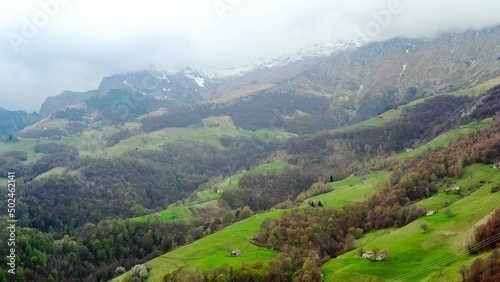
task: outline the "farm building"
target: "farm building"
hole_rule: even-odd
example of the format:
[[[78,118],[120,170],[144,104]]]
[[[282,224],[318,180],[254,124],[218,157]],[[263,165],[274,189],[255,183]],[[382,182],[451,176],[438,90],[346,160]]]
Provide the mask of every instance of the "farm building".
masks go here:
[[[242,254],[241,250],[232,250],[231,252],[231,256],[240,256]]]
[[[436,214],[437,212],[438,211],[434,211],[430,210],[432,211],[427,211],[426,214],[426,216],[431,216]]]
[[[374,252],[370,251],[368,251],[364,252],[361,256],[363,258],[367,258],[367,259],[372,257],[374,256]]]

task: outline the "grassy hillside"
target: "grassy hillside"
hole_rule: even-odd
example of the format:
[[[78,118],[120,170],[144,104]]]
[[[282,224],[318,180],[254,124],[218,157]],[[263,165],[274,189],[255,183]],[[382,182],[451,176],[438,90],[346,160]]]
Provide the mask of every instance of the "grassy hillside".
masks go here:
[[[434,97],[436,95],[420,99],[414,101],[383,113],[377,116],[359,123],[341,128],[335,131],[346,131],[362,127],[366,127],[370,126],[379,127],[385,125],[398,119],[402,116],[404,107],[411,107],[420,103],[421,103],[430,98]],[[442,94],[441,95],[468,96],[479,96],[483,94],[488,90],[494,86],[500,84],[500,77],[497,77],[471,88],[467,89],[450,92]]]
[[[434,149],[442,147],[447,147],[451,143],[456,141],[470,133],[478,129],[486,126],[490,124],[492,120],[490,118],[482,121],[476,122],[461,126],[459,128],[453,129],[442,134],[437,137],[429,142],[411,151],[407,152],[401,152],[392,156],[391,158],[410,157],[415,156],[425,151],[430,149]]]
[[[381,171],[377,172],[374,172],[368,175],[366,179],[359,176],[352,176],[343,180],[327,184],[329,185],[333,185],[334,189],[332,192],[327,193],[315,196],[310,198],[305,201],[307,203],[311,201],[318,202],[316,201],[321,201],[323,205],[330,207],[340,207],[350,202],[361,201],[370,196],[376,193],[376,186],[377,182],[387,179],[389,179],[390,173],[385,171]]]
[[[61,175],[65,169],[66,168],[60,167],[56,167],[52,169],[37,176],[38,177],[34,178],[40,180],[38,179],[46,178],[50,176],[57,175]]]
[[[261,222],[266,219],[278,219],[284,211],[275,211],[262,214],[258,214],[240,222],[238,222],[220,231],[192,243],[169,252],[146,263],[146,266],[151,269],[148,276],[148,281],[161,281],[164,275],[180,267],[207,269],[226,264],[232,265],[236,264],[270,260],[277,257],[278,252],[270,249],[259,247],[249,242],[260,229]],[[241,249],[242,255],[238,257],[233,257],[228,254],[234,249]],[[131,274],[127,273],[113,280],[114,281],[123,281]]]
[[[218,232],[175,250],[146,263],[152,269],[147,281],[159,281],[166,274],[182,266],[191,267],[198,267],[203,270],[227,264],[246,263],[250,262],[271,260],[277,256],[277,252],[253,245],[249,241],[260,229],[260,225],[265,218],[278,219],[284,211],[280,210],[255,215],[250,218],[232,225]],[[310,199],[325,201],[327,206],[341,206],[349,202],[363,200],[366,194],[372,194],[375,190],[374,186],[378,181],[388,178],[389,172],[374,172],[366,179],[355,176],[339,181],[331,183],[336,189],[332,192],[314,197]],[[286,165],[282,161],[259,166],[248,172],[262,172],[281,169]],[[223,180],[215,187],[230,187],[235,184],[244,173],[239,173]],[[243,250],[243,255],[237,258],[228,256],[229,250],[237,248]],[[162,218],[169,218],[170,207],[166,213],[161,211]],[[121,281],[127,277],[127,273],[113,281]],[[208,189],[198,193],[206,193]]]
[[[430,209],[435,209],[439,211],[435,216],[423,217],[402,228],[390,230],[377,231],[366,235],[358,241],[359,246],[369,251],[373,248],[386,249],[390,250],[390,257],[388,261],[372,263],[357,256],[358,250],[351,251],[330,261],[323,266],[322,270],[326,281],[384,281],[388,280],[401,281],[458,281],[459,277],[456,272],[461,264],[467,264],[474,257],[469,257],[465,251],[466,243],[473,238],[474,226],[486,218],[493,210],[499,206],[500,194],[490,192],[492,185],[500,182],[500,174],[487,165],[473,165],[465,169],[462,177],[456,180],[456,184],[464,189],[478,185],[482,185],[479,189],[462,199],[457,200],[449,206],[454,215],[448,219],[444,212],[444,196],[440,194],[418,203]],[[424,232],[419,225],[425,221],[429,223],[430,231]],[[448,189],[445,185],[442,189]]]
[[[53,142],[70,145],[76,147],[82,156],[93,156],[108,157],[120,154],[137,149],[155,149],[164,144],[174,142],[194,141],[212,144],[217,146],[221,146],[220,141],[221,137],[252,137],[275,138],[287,138],[294,135],[283,131],[265,129],[254,131],[241,129],[230,123],[217,127],[208,125],[204,126],[194,126],[183,128],[168,128],[154,132],[141,134],[132,136],[112,146],[107,145],[109,138],[123,129],[136,130],[140,127],[140,123],[136,122],[130,122],[120,127],[111,126],[88,130],[80,134],[59,139],[37,138],[21,138],[17,142],[9,143],[0,142],[0,155],[7,151],[20,151],[27,152],[28,162],[34,162],[44,154],[36,154],[33,149],[36,144]]]
[[[208,143],[217,146],[221,146],[220,141],[220,137],[252,137],[254,136],[265,137],[286,138],[292,135],[291,134],[281,131],[263,129],[256,131],[251,131],[245,130],[235,127],[213,127],[191,126],[193,127],[179,128],[169,128],[149,133],[144,133],[124,140],[112,147],[107,148],[103,151],[104,155],[113,155],[136,149],[154,149],[166,143],[174,142],[193,141]]]
[[[216,199],[220,198],[220,193],[217,193],[217,190],[223,191],[229,189],[235,189],[239,180],[245,173],[259,173],[283,169],[287,164],[283,162],[272,162],[274,163],[269,163],[258,166],[249,171],[236,174],[225,179],[211,187],[201,191],[195,192],[195,196],[190,198],[194,199],[189,202],[189,199],[182,204],[179,203],[173,204],[167,209],[156,213],[160,215],[158,221],[181,220],[188,220],[194,217],[193,216],[192,209],[197,210],[203,210],[208,212],[218,209]],[[139,217],[133,218],[130,220],[137,220],[142,221],[153,220],[153,213]]]

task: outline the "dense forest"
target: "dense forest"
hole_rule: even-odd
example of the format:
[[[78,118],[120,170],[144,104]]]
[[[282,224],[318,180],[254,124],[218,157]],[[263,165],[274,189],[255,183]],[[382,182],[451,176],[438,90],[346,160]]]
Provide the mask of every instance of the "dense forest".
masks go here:
[[[168,127],[183,127],[200,123],[202,119],[211,116],[215,116],[226,115],[231,117],[236,126],[250,130],[255,130],[265,128],[280,128],[290,132],[301,134],[313,133],[322,130],[333,129],[339,126],[338,116],[338,112],[333,111],[330,106],[330,101],[324,97],[320,97],[299,95],[293,92],[285,93],[269,93],[264,91],[258,95],[242,98],[236,101],[226,104],[204,104],[194,107],[176,108],[171,110],[167,113],[162,115],[145,118],[143,122],[143,129],[147,132],[153,131]]]
[[[27,182],[17,196],[21,203],[18,207],[18,217],[22,218],[22,226],[32,227],[45,232],[67,232],[88,222],[95,223],[104,218],[126,218],[141,215],[150,211],[164,209],[170,204],[187,197],[201,185],[213,177],[231,175],[242,170],[256,166],[271,154],[277,147],[277,141],[269,140],[226,137],[222,141],[225,147],[221,148],[202,143],[186,142],[169,144],[160,150],[148,151],[134,151],[111,159],[99,158],[79,157],[78,151],[74,147],[55,143],[37,144],[34,151],[45,154],[30,166],[11,156],[24,157],[18,153],[12,152],[2,158],[2,171],[14,171]],[[45,177],[32,181],[28,181],[55,167],[65,167],[66,171],[62,175]]]

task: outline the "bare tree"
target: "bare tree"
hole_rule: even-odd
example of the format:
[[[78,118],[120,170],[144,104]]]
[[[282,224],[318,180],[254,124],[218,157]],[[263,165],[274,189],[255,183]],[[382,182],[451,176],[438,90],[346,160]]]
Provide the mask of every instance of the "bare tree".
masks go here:
[[[425,221],[421,223],[420,226],[425,233],[430,229],[429,223]]]
[[[390,250],[386,249],[383,251],[382,257],[384,260],[388,260],[389,256],[389,251]]]
[[[466,266],[464,265],[463,264],[457,272],[462,276],[462,282],[465,282],[468,274],[468,270]]]
[[[453,216],[454,215],[451,209],[449,208],[448,208],[444,210],[444,214],[449,218]]]

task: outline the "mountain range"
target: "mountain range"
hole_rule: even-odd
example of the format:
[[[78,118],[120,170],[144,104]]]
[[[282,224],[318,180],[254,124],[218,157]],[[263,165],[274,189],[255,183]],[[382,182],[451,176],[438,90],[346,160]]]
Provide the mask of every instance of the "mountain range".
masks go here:
[[[329,114],[329,126],[320,126],[316,129],[329,129],[364,120],[396,106],[419,98],[471,87],[500,75],[500,27],[489,29],[473,30],[457,33],[444,33],[435,38],[398,38],[377,42],[368,42],[361,40],[346,42],[337,40],[303,49],[296,53],[259,61],[247,66],[223,70],[198,70],[188,67],[184,69],[164,71],[151,67],[141,71],[118,74],[104,78],[97,89],[85,92],[66,91],[56,96],[48,97],[41,107],[38,115],[34,114],[29,118],[27,113],[19,111],[3,123],[0,129],[3,134],[16,132],[33,123],[47,118],[68,107],[77,107],[92,97],[109,95],[110,90],[118,90],[153,98],[159,102],[157,108],[171,109],[197,106],[203,104],[215,104],[219,107],[228,107],[238,101],[244,100],[251,103],[266,103],[270,96],[281,95],[300,98],[307,97],[322,104],[322,108],[312,108],[304,111],[292,104],[265,109],[281,120],[298,120],[316,116],[318,111]],[[121,99],[115,103],[131,108],[144,99],[125,101]],[[85,112],[91,117],[92,109]]]

